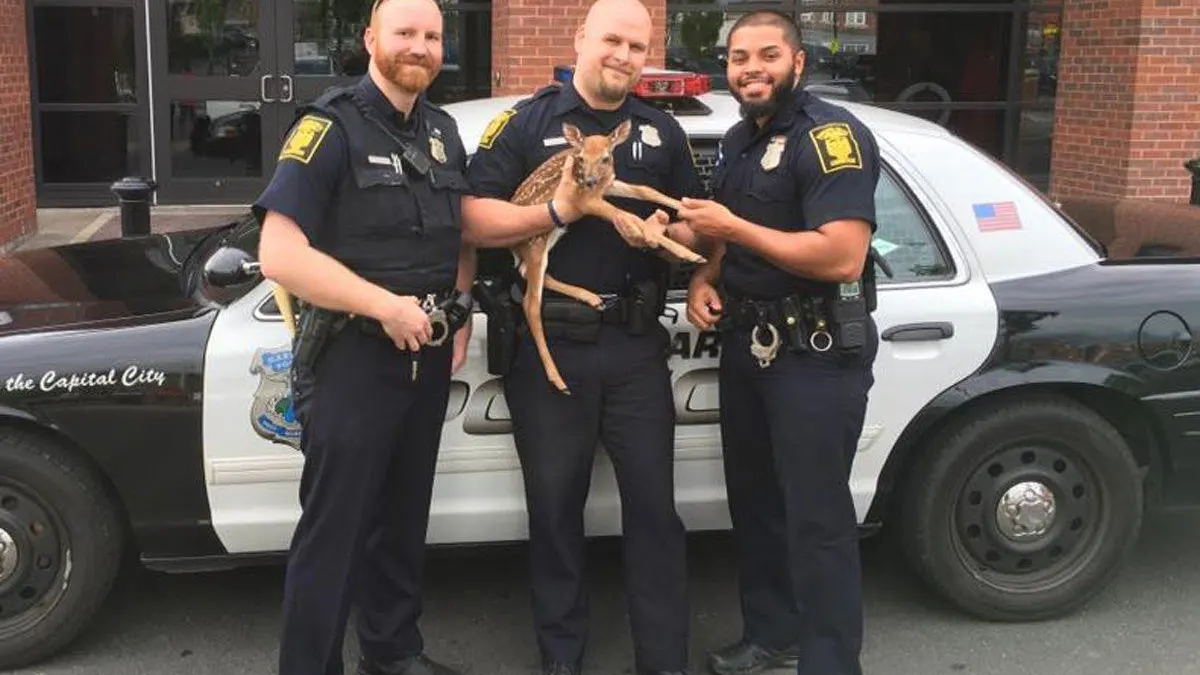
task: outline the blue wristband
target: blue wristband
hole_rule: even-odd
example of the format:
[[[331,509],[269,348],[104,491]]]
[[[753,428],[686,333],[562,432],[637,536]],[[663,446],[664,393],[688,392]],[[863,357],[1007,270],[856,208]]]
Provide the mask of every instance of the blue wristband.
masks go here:
[[[553,200],[549,200],[546,204],[551,218],[552,220],[558,228],[563,228],[567,225],[562,222],[555,210],[553,204]]]

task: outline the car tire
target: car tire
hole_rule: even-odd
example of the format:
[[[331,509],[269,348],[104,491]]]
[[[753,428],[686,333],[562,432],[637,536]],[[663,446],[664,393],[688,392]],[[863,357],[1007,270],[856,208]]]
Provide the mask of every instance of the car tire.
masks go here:
[[[907,561],[929,586],[966,613],[988,620],[1025,621],[1052,618],[1072,612],[1104,588],[1119,570],[1139,534],[1143,512],[1142,476],[1122,435],[1099,415],[1074,401],[1053,397],[1031,397],[984,405],[944,431],[928,445],[909,476],[902,511],[902,538]]]
[[[98,476],[60,443],[40,435],[0,427],[0,540],[6,548],[0,556],[0,669],[10,669],[40,661],[70,643],[90,621],[110,591],[120,566],[123,532],[116,507]]]

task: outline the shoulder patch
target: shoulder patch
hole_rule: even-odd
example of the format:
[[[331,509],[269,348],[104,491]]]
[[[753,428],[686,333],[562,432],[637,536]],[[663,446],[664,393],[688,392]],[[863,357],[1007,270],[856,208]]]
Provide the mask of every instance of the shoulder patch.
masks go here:
[[[478,144],[479,148],[490,149],[494,142],[516,111],[510,108],[503,111],[493,118],[485,129]]]
[[[849,124],[842,122],[834,122],[815,127],[808,132],[815,148],[824,174],[828,174],[844,169],[862,169],[862,158],[858,142]]]
[[[331,120],[308,113],[297,122],[286,139],[277,160],[292,159],[307,164],[315,154],[332,124]]]

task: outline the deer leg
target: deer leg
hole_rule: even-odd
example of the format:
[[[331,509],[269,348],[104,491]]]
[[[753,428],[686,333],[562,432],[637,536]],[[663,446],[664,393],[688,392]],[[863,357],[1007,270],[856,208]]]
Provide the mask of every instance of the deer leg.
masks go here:
[[[541,309],[543,297],[543,284],[548,263],[548,253],[545,239],[541,239],[522,249],[522,257],[525,263],[526,291],[523,300],[523,307],[529,328],[548,379],[560,392],[569,395],[569,390],[557,368],[547,346],[542,321]]]
[[[573,285],[562,282],[546,274],[544,277],[544,288],[566,295],[597,309],[603,305],[603,299],[591,291],[578,286]]]
[[[663,194],[657,190],[648,186],[631,184],[615,179],[605,192],[605,196],[612,196],[636,199],[656,203],[678,211],[682,205],[680,201]]]
[[[663,233],[648,233],[648,238],[656,244],[683,261],[701,264],[706,263],[706,258],[668,237]],[[608,202],[601,200],[591,205],[589,214],[604,218],[615,223],[617,218],[624,216],[642,221],[637,216],[625,212]]]

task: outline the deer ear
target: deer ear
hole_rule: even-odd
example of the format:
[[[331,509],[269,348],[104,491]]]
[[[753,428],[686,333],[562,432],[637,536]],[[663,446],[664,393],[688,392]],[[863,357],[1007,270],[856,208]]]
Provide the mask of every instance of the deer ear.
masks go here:
[[[611,146],[614,147],[624,142],[629,137],[631,129],[631,119],[626,119],[610,134]]]
[[[563,133],[566,140],[574,147],[578,149],[581,149],[584,143],[582,134],[577,127],[569,123],[563,123]]]

